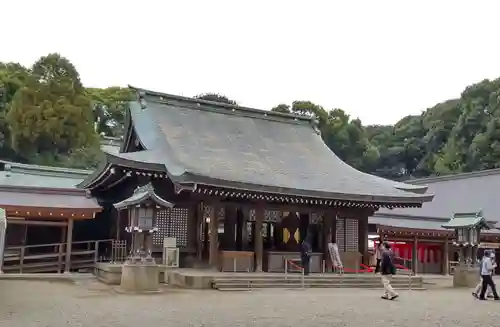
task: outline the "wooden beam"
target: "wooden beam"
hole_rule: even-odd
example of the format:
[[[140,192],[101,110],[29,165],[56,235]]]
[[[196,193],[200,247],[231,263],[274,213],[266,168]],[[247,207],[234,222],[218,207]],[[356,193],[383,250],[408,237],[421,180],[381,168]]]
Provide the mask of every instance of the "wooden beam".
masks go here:
[[[47,226],[64,227],[69,226],[67,222],[46,221],[38,221],[19,219],[8,219],[8,224],[11,225],[15,225],[13,224],[20,225],[24,225],[43,226]]]
[[[71,260],[72,245],[73,227],[74,223],[73,219],[69,219],[68,223],[66,239],[66,246],[65,267],[65,272],[68,273],[70,272]]]
[[[255,225],[254,241],[255,263],[255,272],[262,272],[263,250],[263,242],[262,229],[264,218],[265,212],[265,208],[263,204],[258,204],[255,210],[255,220],[256,218]]]

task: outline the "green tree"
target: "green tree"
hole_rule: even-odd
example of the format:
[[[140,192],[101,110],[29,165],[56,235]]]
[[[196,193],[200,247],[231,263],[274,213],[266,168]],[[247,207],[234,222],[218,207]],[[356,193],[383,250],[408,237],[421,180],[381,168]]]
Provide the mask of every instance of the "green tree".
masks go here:
[[[98,139],[93,127],[93,115],[90,101],[86,96],[80,81],[79,75],[74,66],[66,59],[57,54],[51,54],[39,59],[32,67],[33,78],[16,92],[12,99],[7,119],[10,126],[12,147],[16,153],[33,162],[49,164],[54,164],[70,154],[72,150],[82,148],[89,148],[98,146]]]
[[[99,135],[116,137],[123,135],[125,113],[128,108],[128,103],[134,99],[134,93],[130,88],[112,87],[103,89],[97,88],[87,88],[85,91],[86,96],[90,99],[94,115],[93,120],[96,127],[95,129]]]
[[[196,99],[200,99],[203,100],[216,102],[229,104],[233,105],[237,105],[237,102],[228,98],[227,96],[217,93],[205,93],[194,96]]]
[[[291,113],[291,110],[289,105],[284,104],[280,104],[277,106],[272,108],[271,111],[285,113]]]

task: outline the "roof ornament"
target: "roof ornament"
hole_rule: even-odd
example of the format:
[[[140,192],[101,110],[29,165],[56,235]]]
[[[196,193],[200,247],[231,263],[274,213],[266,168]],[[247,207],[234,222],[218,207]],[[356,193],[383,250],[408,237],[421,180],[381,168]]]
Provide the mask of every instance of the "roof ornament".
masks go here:
[[[142,91],[140,91],[138,92],[139,102],[141,106],[141,110],[142,108],[143,110],[147,108],[147,103],[145,99],[146,92]]]
[[[130,197],[119,202],[114,204],[114,207],[118,210],[120,210],[139,205],[148,199],[153,201],[155,204],[164,208],[170,208],[174,207],[174,205],[157,194],[156,193],[154,187],[151,182],[144,185],[139,186],[135,189],[133,193]]]

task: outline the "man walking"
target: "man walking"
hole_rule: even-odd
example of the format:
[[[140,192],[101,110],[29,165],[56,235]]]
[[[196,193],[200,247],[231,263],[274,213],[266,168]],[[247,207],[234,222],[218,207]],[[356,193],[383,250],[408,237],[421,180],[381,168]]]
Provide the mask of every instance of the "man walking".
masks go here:
[[[381,264],[380,269],[382,282],[384,286],[384,295],[380,298],[388,300],[392,300],[397,299],[399,295],[395,292],[391,285],[392,276],[396,274],[396,269],[393,262],[394,256],[392,251],[391,246],[388,242],[385,242],[381,254]]]
[[[496,266],[493,262],[491,253],[488,250],[483,257],[481,264],[480,270],[482,281],[482,287],[481,292],[479,296],[479,300],[486,300],[485,296],[488,286],[491,287],[492,292],[495,300],[500,300],[496,290],[496,286],[492,278],[492,274]]]
[[[309,275],[310,259],[311,247],[309,239],[309,235],[308,234],[304,240],[303,240],[300,248],[301,252],[301,260],[302,266],[304,270],[304,275]]]

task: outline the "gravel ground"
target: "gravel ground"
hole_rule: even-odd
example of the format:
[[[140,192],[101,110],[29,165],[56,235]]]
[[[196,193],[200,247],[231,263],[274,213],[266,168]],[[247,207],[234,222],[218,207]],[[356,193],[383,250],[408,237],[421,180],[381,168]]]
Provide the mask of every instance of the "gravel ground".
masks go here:
[[[74,283],[68,282],[53,282],[0,280],[0,327],[57,327],[61,326],[116,327],[204,326],[209,327],[264,326],[268,327],[291,326],[310,327],[333,326],[364,327],[391,326],[404,327],[437,326],[448,327],[500,326],[500,303],[492,301],[478,301],[473,299],[469,291],[452,289],[400,292],[401,298],[395,301],[386,301],[379,298],[381,291],[369,290],[320,289],[298,290],[256,290],[249,292],[194,291],[173,289],[161,294],[149,295],[125,295],[92,280]]]

